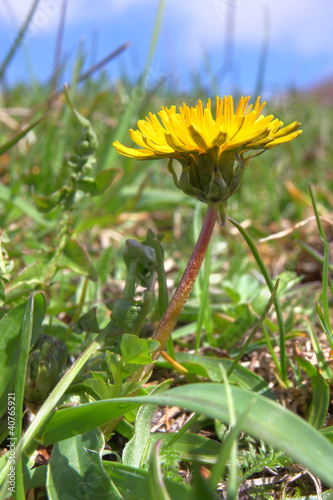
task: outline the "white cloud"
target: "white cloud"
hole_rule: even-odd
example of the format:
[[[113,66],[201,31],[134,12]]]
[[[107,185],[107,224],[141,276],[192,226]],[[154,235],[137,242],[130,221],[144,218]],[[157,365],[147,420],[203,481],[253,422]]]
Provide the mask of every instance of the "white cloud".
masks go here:
[[[194,55],[203,43],[208,50],[224,43],[226,30],[227,11],[233,4],[237,7],[234,11],[235,31],[235,42],[245,44],[249,46],[260,46],[263,40],[265,11],[269,19],[269,43],[276,47],[296,49],[301,53],[312,55],[319,51],[328,53],[332,53],[333,45],[333,5],[330,0],[323,0],[317,4],[311,0],[197,0],[193,2],[174,0],[167,0],[169,15],[164,21],[170,25],[173,20],[175,28],[174,33],[181,31],[182,39],[189,42],[182,46],[182,50],[188,50]]]
[[[209,51],[223,46],[225,38],[227,13],[227,9],[234,9],[235,17],[235,42],[252,46],[262,45],[264,26],[264,12],[266,8],[270,21],[269,41],[271,46],[280,47],[286,50],[290,47],[305,55],[313,55],[319,51],[327,54],[332,52],[333,5],[331,0],[323,0],[317,3],[311,0],[166,0],[163,24],[167,31],[171,33],[174,41],[183,55],[193,59],[202,56],[202,47]],[[158,0],[94,0],[67,0],[66,28],[83,23],[100,24],[101,29],[118,21],[125,23],[127,18],[137,18],[136,33],[140,32],[140,21],[149,11],[157,9]],[[53,33],[57,27],[61,10],[62,0],[41,0],[30,29],[31,36],[40,33]],[[1,0],[0,5],[0,22],[14,29],[10,13],[13,14],[19,26],[24,20],[32,4],[32,0]]]
[[[66,13],[66,24],[73,24],[90,21],[94,22],[98,21],[104,24],[111,21],[121,13],[127,12],[138,7],[143,8],[149,4],[154,4],[154,0],[108,0],[110,1],[96,0],[93,2],[90,0],[67,0]],[[40,0],[32,21],[32,24],[44,31],[50,31],[56,28],[58,24],[60,14],[63,2],[63,0]],[[0,23],[13,26],[13,22],[18,25],[22,24],[27,16],[33,3],[33,0],[28,1],[24,0],[0,0]]]

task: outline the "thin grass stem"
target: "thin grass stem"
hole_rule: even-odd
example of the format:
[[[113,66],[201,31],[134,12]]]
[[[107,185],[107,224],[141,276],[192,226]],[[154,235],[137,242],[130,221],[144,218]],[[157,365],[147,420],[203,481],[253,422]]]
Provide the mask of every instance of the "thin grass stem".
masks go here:
[[[280,373],[282,381],[286,386],[288,385],[287,374],[287,363],[285,341],[285,328],[282,311],[279,301],[276,295],[274,302],[277,318],[279,328],[280,338],[280,357],[281,371]],[[271,293],[273,292],[274,286],[273,282],[264,263],[263,262],[250,236],[240,224],[234,220],[229,217],[230,222],[239,230],[249,247],[263,275],[267,285]]]

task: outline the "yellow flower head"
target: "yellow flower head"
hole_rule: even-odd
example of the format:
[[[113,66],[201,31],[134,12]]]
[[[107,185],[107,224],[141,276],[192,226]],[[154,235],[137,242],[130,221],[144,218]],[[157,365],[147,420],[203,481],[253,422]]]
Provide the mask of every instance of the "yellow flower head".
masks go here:
[[[265,103],[260,104],[259,96],[254,106],[249,104],[250,97],[242,97],[235,112],[232,97],[225,97],[224,101],[217,96],[215,119],[212,114],[210,98],[204,109],[200,100],[195,108],[189,107],[184,103],[177,113],[176,106],[165,107],[158,113],[159,117],[151,113],[143,120],[138,121],[138,130],[129,130],[130,137],[141,149],[125,147],[117,141],[112,144],[121,155],[142,160],[149,160],[161,158],[170,158],[169,169],[173,176],[175,184],[186,193],[206,203],[216,203],[225,202],[240,186],[244,170],[250,158],[281,143],[289,141],[300,135],[303,131],[296,131],[301,124],[294,122],[283,128],[283,122],[271,115],[265,116],[261,114]],[[178,178],[172,166],[172,159],[178,160],[182,166],[182,174]],[[253,149],[257,153],[253,155],[246,154]]]

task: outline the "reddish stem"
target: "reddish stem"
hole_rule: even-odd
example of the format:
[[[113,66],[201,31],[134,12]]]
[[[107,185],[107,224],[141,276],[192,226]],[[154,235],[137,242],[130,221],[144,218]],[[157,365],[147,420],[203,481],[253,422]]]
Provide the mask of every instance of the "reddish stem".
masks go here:
[[[209,244],[217,215],[217,206],[208,206],[207,211],[200,234],[191,257],[175,292],[152,338],[161,344],[158,350],[158,354],[163,350],[168,340],[178,321],[180,315],[191,292],[199,272]]]
[[[208,247],[216,220],[218,211],[218,205],[208,206],[207,211],[200,234],[191,257],[177,288],[152,338],[160,343],[159,348],[153,354],[153,359],[156,360],[164,349],[168,340],[178,321],[180,315],[191,292],[194,284],[199,272]],[[140,381],[152,369],[153,365],[146,365],[139,375]],[[137,375],[134,379],[138,380]]]

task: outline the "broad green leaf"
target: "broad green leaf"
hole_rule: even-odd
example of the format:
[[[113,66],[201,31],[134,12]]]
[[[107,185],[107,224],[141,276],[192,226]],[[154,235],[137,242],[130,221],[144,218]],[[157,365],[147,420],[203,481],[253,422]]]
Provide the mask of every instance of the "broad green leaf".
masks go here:
[[[233,360],[224,358],[218,358],[179,352],[176,355],[176,361],[188,369],[189,373],[190,373],[205,377],[214,382],[221,382],[223,378],[220,366],[221,364],[226,372],[231,367]],[[229,382],[234,385],[238,384],[242,388],[247,389],[266,396],[272,399],[276,398],[269,388],[267,383],[263,378],[249,370],[249,369],[239,364],[235,369],[231,375]],[[171,366],[166,360],[159,360],[157,365],[171,367]]]
[[[0,340],[0,370],[1,374],[0,383],[0,415],[2,416],[7,409],[7,405],[8,393],[11,392],[14,385],[14,375],[16,370],[16,366],[19,354],[19,340],[26,304],[23,304],[11,310],[0,320],[0,329],[1,333]]]
[[[7,289],[7,301],[12,300],[17,296],[19,296],[28,291],[32,290],[38,286],[43,286],[46,273],[47,273],[47,256],[43,255],[40,259],[30,264],[26,267],[12,280]]]
[[[134,429],[134,425],[133,425],[123,418],[121,419],[120,419],[116,427],[115,431],[117,432],[128,440],[130,440],[134,435],[135,430]]]
[[[122,498],[108,475],[105,471],[102,464],[100,453],[104,446],[104,440],[99,430],[93,430],[83,435],[68,439],[55,444],[52,449],[51,458],[48,465],[46,488],[49,500],[60,500],[68,498],[78,498],[82,499],[101,498],[120,499]]]
[[[224,281],[223,287],[233,301],[238,304],[247,304],[253,301],[254,297],[258,295],[262,286],[258,280],[253,275],[245,274],[240,274],[233,277],[233,281]]]
[[[106,382],[101,378],[88,378],[81,384],[80,385],[80,389],[81,387],[84,391],[86,389],[89,394],[91,394],[91,393],[88,388],[91,388],[99,399],[108,399],[112,398],[113,394],[113,386]]]
[[[97,307],[91,309],[85,314],[78,319],[75,323],[71,325],[73,329],[76,334],[81,334],[85,332],[99,333],[100,329],[98,323],[96,312],[97,312]]]
[[[150,472],[145,470],[135,468],[116,462],[109,462],[103,461],[104,468],[122,494],[124,500],[156,500],[156,496],[151,496],[149,489],[149,480]],[[193,499],[193,490],[188,485],[176,483],[171,480],[165,479],[165,484],[172,499],[191,500]]]
[[[23,407],[26,379],[29,350],[32,340],[34,316],[34,297],[32,293],[26,305],[25,313],[23,317],[22,326],[20,334],[19,353],[16,370],[14,390],[15,398],[15,405],[16,409],[15,413],[15,417],[14,431],[9,431],[10,439],[12,435],[17,444],[20,440],[22,435],[22,423],[21,414]],[[24,484],[23,473],[22,456],[17,460],[15,472],[15,494],[18,498],[24,496]],[[38,327],[40,326],[40,322],[38,322]]]
[[[244,421],[243,431],[283,451],[295,461],[306,467],[321,478],[325,484],[333,486],[333,447],[329,440],[322,436],[316,429],[301,418],[270,399],[238,387],[230,386],[236,419],[239,419],[247,410],[247,417]],[[230,416],[225,385],[216,383],[201,383],[188,385],[172,389],[161,395],[142,397],[131,397],[102,401],[57,411],[47,424],[40,438],[41,442],[50,444],[87,431],[120,416],[140,405],[148,403],[162,405],[177,406],[230,423]]]
[[[135,423],[135,432],[132,438],[125,446],[122,457],[124,464],[134,467],[143,467],[143,466],[147,459],[147,446],[150,439],[150,433],[151,419],[157,407],[153,405],[144,405],[138,410]],[[151,393],[151,395],[162,393],[168,389],[172,381],[173,380],[167,380],[155,387]]]
[[[26,470],[24,474],[23,475],[24,483],[24,487],[26,491],[29,490],[42,487],[45,486],[46,480],[47,471],[47,467],[46,465],[42,465],[29,470]]]
[[[58,264],[60,268],[61,267],[68,268],[79,274],[80,274],[92,280],[93,281],[97,281],[98,277],[96,272],[92,264],[89,256],[85,249],[76,240],[71,239],[68,240],[62,253]]]
[[[152,362],[151,353],[158,347],[158,343],[154,341],[139,338],[135,335],[129,334],[124,334],[121,341],[120,348],[121,348],[122,360],[123,363],[127,363],[141,365],[148,364]]]
[[[307,415],[307,421],[317,429],[321,429],[323,427],[327,414],[330,402],[330,390],[328,384],[314,366],[307,360],[298,356],[295,356],[299,364],[310,378],[312,389],[312,396]]]
[[[1,375],[0,380],[0,416],[7,409],[7,394],[12,391],[13,386],[17,369],[17,365],[19,354],[20,338],[23,320],[27,303],[24,303],[8,312],[0,321],[0,371]],[[32,336],[32,344],[35,341],[45,314],[45,300],[43,294],[36,294],[34,297],[34,306]]]
[[[120,376],[122,380],[134,373],[144,365],[152,363],[151,353],[158,347],[159,343],[152,340],[141,339],[133,334],[124,334],[121,336],[120,349],[122,356],[109,352],[107,356],[107,360],[110,369],[115,379]],[[118,369],[121,372],[118,374]]]
[[[181,461],[195,461],[213,465],[215,463],[221,448],[221,443],[197,434],[194,434],[189,432],[184,434],[177,440],[175,447],[180,454]],[[172,433],[157,433],[155,434],[151,434],[151,445],[153,445],[160,439],[165,446],[173,438],[174,434]]]

